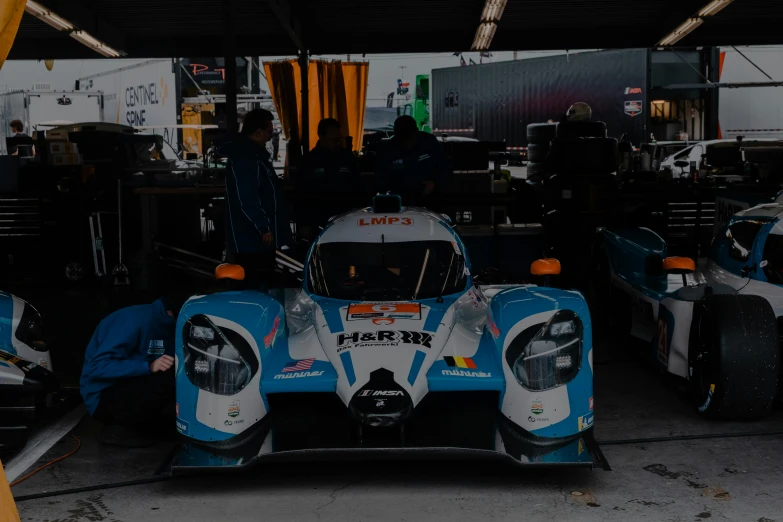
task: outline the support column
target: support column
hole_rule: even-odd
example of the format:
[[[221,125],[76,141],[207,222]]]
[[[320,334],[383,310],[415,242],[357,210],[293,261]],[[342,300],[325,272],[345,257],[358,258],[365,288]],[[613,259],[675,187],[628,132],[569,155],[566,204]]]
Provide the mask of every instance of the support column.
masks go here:
[[[303,154],[307,154],[310,150],[309,137],[310,130],[309,123],[309,76],[308,72],[309,66],[309,60],[308,51],[304,49],[300,51],[299,59],[301,88],[302,110],[301,130],[302,134],[301,144]]]
[[[235,9],[235,0],[224,0],[224,46],[225,68],[225,82],[226,102],[225,106],[226,118],[226,131],[230,133],[238,131],[237,116],[237,79],[236,56]]]
[[[719,88],[712,88],[710,89],[702,90],[702,102],[704,106],[704,134],[701,139],[708,140],[717,139],[719,127]],[[720,82],[720,49],[716,47],[707,47],[702,51],[703,61],[707,65],[707,70],[703,71],[709,80],[714,83]]]

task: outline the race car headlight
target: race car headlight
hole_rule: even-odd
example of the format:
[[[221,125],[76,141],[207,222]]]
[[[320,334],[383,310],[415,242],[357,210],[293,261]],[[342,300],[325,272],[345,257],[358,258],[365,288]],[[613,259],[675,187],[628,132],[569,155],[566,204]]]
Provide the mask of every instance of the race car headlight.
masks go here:
[[[19,323],[16,329],[15,335],[16,339],[34,350],[42,352],[46,352],[48,348],[43,338],[42,319],[40,314],[30,303],[25,303]]]
[[[506,359],[517,381],[524,387],[533,391],[542,391],[566,384],[576,376],[579,371],[581,363],[583,328],[582,322],[576,313],[570,310],[559,310],[546,323],[535,325],[521,332],[511,343],[506,353]]]
[[[240,392],[250,381],[258,368],[258,361],[250,345],[240,334],[229,328],[216,326],[206,315],[195,315],[184,324],[182,335],[185,373],[193,385],[202,390],[220,395],[234,395]]]

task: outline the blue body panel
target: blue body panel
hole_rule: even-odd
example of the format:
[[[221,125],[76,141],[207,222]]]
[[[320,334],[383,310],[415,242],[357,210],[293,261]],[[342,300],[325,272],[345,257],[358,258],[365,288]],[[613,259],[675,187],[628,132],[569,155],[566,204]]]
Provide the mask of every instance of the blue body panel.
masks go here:
[[[559,422],[535,431],[536,435],[542,437],[565,437],[579,432],[580,418],[589,418],[592,425],[592,412],[589,407],[589,398],[593,397],[593,373],[589,359],[592,348],[592,330],[590,313],[584,297],[578,292],[542,287],[520,287],[505,290],[497,294],[490,303],[490,314],[500,333],[495,341],[495,357],[498,365],[506,364],[501,357],[507,334],[516,323],[525,318],[540,313],[556,310],[570,310],[576,313],[583,322],[583,338],[581,368],[574,379],[566,384],[570,410],[569,416]]]
[[[615,274],[649,297],[660,301],[670,293],[667,275],[650,275],[646,272],[649,263],[660,263],[668,256],[666,242],[657,234],[651,230],[644,228],[637,228],[618,231],[604,231],[603,235],[606,254]]]
[[[433,364],[427,375],[429,390],[433,392],[454,391],[463,391],[494,390],[502,393],[505,389],[505,380],[502,369],[499,365],[499,359],[496,348],[485,328],[477,352],[472,358],[477,368],[463,371],[468,372],[482,372],[491,376],[479,378],[461,375],[442,375],[443,370],[453,370],[458,371],[462,369],[449,367],[445,361],[439,360]]]
[[[13,316],[13,300],[12,296],[4,292],[0,292],[0,349],[13,355],[17,354],[16,350],[13,346],[12,338],[13,332],[12,324]]]
[[[249,331],[258,344],[260,358],[259,371],[263,372],[276,347],[285,344],[285,350],[279,350],[287,353],[287,335],[282,305],[270,295],[256,291],[246,290],[213,294],[189,300],[182,308],[178,317],[176,331],[176,356],[179,362],[176,372],[178,417],[177,422],[178,431],[184,435],[199,440],[221,441],[233,437],[231,433],[222,432],[205,425],[197,420],[196,412],[199,393],[199,389],[191,383],[185,371],[182,333],[185,323],[193,316],[198,314],[213,315],[230,319]],[[275,327],[277,318],[276,334],[269,347],[265,347],[264,340]]]

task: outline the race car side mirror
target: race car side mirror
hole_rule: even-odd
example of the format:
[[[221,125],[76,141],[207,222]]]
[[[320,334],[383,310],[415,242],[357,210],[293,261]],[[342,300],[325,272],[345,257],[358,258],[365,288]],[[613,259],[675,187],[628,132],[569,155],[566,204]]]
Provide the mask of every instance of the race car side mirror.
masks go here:
[[[695,271],[695,263],[693,259],[685,257],[668,257],[663,260],[662,264],[663,272],[671,274],[681,274],[684,288],[688,286],[687,282],[686,275]]]
[[[217,280],[226,279],[230,279],[238,281],[244,280],[245,276],[245,271],[243,267],[239,265],[224,263],[215,268],[215,276]]]
[[[543,259],[538,259],[531,264],[530,270],[532,275],[537,276],[559,275],[561,272],[561,265],[558,259],[552,258],[545,258]]]

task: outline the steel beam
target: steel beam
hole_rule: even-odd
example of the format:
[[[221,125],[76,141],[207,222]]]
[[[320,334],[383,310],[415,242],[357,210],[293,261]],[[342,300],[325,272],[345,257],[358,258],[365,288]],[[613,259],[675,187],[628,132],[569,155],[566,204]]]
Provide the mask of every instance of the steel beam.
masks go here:
[[[287,0],[266,0],[269,6],[275,15],[281,25],[289,36],[292,41],[300,52],[304,51],[306,48],[302,34],[301,24],[298,18],[292,10]]]

